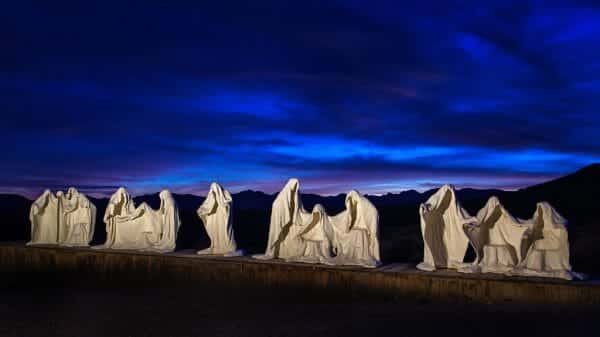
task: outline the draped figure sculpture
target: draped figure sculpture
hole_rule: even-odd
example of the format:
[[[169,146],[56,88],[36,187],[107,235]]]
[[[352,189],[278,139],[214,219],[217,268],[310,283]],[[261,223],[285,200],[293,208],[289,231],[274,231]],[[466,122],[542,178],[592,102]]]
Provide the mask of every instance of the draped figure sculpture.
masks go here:
[[[57,244],[59,239],[58,234],[59,200],[50,190],[45,190],[41,196],[33,202],[30,211],[29,217],[31,224],[31,239],[26,245],[47,244]]]
[[[461,206],[456,197],[454,187],[450,185],[444,185],[429,198],[425,203],[421,204],[419,209],[421,228],[424,245],[424,254],[423,261],[417,265],[418,269],[426,271],[432,271],[438,268],[458,268],[464,266],[463,262],[469,242],[464,229],[465,224],[478,222],[477,218],[470,216]]]
[[[536,205],[536,210],[532,219],[523,222],[530,226],[532,243],[530,246],[524,259],[514,273],[519,275],[558,278],[569,280],[576,278],[584,278],[580,274],[573,272],[569,260],[570,256],[567,226],[567,220],[563,217],[547,202],[541,202]]]
[[[304,248],[300,255],[288,258],[285,260],[290,261],[308,263],[318,263],[330,265],[334,265],[336,262],[332,255],[332,246],[331,242],[333,237],[333,230],[327,214],[323,206],[317,203],[313,208],[311,215],[307,218],[308,222],[303,224],[298,234],[300,238],[304,243]]]
[[[472,272],[478,269],[484,273],[505,273],[514,269],[523,259],[528,248],[528,234],[529,230],[527,226],[522,224],[509,213],[502,205],[496,196],[492,196],[478,213],[476,217],[478,222],[465,224],[465,230],[470,242],[474,249],[477,256],[473,268],[469,268],[459,269],[459,271],[468,272]]]
[[[281,259],[292,258],[303,254],[306,243],[298,236],[304,224],[313,216],[303,208],[299,193],[299,181],[293,177],[286,184],[275,199],[272,205],[271,219],[270,223],[268,241],[265,253],[260,255],[254,255],[253,258],[264,259],[283,258]]]
[[[177,235],[180,225],[180,221],[177,206],[170,192],[166,190],[159,192],[160,206],[158,210],[153,209],[145,202],[136,208],[130,196],[124,188],[119,188],[110,199],[104,216],[104,220],[106,224],[107,238],[106,242],[101,248],[137,250],[161,252],[172,252],[175,248]]]
[[[59,245],[75,247],[88,247],[93,237],[96,219],[96,208],[85,195],[76,190],[75,188],[70,187],[65,195],[60,190],[57,194],[61,206],[61,210],[59,220]]]
[[[377,267],[381,262],[380,258],[379,237],[379,216],[377,210],[371,202],[357,191],[352,189],[347,195],[345,199],[346,210],[336,215],[329,218],[333,234],[333,248],[336,254],[335,260],[336,264],[343,265],[353,265],[371,268]]]
[[[103,245],[92,247],[97,249],[108,248],[113,248],[118,249],[122,244],[120,238],[122,236],[123,229],[117,229],[118,225],[118,219],[126,217],[134,213],[135,209],[135,205],[131,197],[124,187],[120,187],[110,198],[103,217],[103,220],[106,226],[106,231],[107,235],[105,243]]]
[[[202,204],[197,210],[197,214],[203,223],[211,242],[208,248],[198,251],[197,254],[202,255],[223,255],[228,257],[233,256],[239,256],[243,254],[242,250],[237,250],[237,246],[234,235],[233,226],[233,201],[230,193],[217,183],[212,183],[206,198]]]
[[[134,216],[130,219],[133,221],[139,220],[143,225],[143,232],[146,233],[146,240],[149,246],[142,249],[161,253],[168,252],[173,252],[176,247],[177,234],[181,225],[178,208],[172,194],[167,190],[162,190],[159,194],[160,202],[160,206],[158,210],[154,210],[144,203],[139,207],[143,207],[143,211],[139,212],[139,219]]]
[[[43,194],[33,203],[30,211],[31,231],[31,240],[27,245],[44,244],[56,244],[64,246],[68,246],[79,247],[88,246],[93,236],[96,213],[96,208],[85,195],[77,191],[74,187],[70,187],[65,195],[62,191],[58,191],[55,196],[50,190],[45,190]]]

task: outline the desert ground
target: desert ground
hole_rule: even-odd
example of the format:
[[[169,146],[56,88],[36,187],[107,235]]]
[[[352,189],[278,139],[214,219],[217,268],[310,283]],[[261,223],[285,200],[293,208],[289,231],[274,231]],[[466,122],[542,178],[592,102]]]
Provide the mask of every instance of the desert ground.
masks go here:
[[[490,304],[437,302],[411,298],[372,298],[333,291],[315,291],[221,286],[217,284],[179,285],[156,285],[127,282],[122,285],[110,284],[103,285],[88,281],[32,279],[24,275],[13,275],[1,282],[0,331],[1,336],[220,336],[476,336],[599,336],[600,330],[597,319],[600,310],[598,306],[545,305],[505,303]]]

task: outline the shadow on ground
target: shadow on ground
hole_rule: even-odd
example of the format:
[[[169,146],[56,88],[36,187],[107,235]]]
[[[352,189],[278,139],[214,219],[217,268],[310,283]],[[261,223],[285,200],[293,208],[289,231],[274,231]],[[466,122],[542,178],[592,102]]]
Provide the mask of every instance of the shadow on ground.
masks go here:
[[[539,336],[599,336],[600,328],[597,319],[600,310],[598,306],[528,305],[509,303],[489,304],[436,302],[411,298],[378,298],[325,290],[289,289],[270,289],[255,287],[234,287],[215,284],[154,284],[133,282],[98,284],[90,280],[67,280],[36,278],[14,275],[0,283],[0,336],[7,336],[227,336],[349,336]]]

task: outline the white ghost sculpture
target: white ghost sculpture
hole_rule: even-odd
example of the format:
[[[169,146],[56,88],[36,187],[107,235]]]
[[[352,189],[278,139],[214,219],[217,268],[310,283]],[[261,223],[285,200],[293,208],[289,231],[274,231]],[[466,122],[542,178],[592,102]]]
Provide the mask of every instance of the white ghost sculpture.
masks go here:
[[[92,247],[98,249],[109,248],[113,248],[117,249],[123,245],[121,238],[126,235],[128,231],[118,227],[119,223],[118,219],[127,217],[135,212],[135,205],[131,197],[124,187],[120,187],[110,198],[104,215],[103,220],[106,225],[106,231],[107,235],[105,243],[103,245]]]
[[[60,236],[59,245],[63,246],[80,247],[88,247],[93,237],[96,218],[96,208],[85,195],[77,191],[74,187],[70,187],[65,195],[61,192],[57,193],[61,208],[59,220],[59,234]]]
[[[329,218],[323,206],[317,203],[311,212],[311,216],[307,218],[310,222],[303,223],[298,235],[304,243],[304,249],[300,255],[285,259],[288,261],[308,263],[318,263],[330,265],[334,265],[336,262],[332,255],[332,246],[333,230],[330,223]]]
[[[265,254],[252,256],[257,259],[292,258],[301,255],[304,251],[305,247],[305,243],[298,235],[302,228],[302,224],[307,222],[312,215],[303,208],[299,193],[299,181],[293,177],[287,183],[275,199],[272,205],[272,209],[268,240]]]
[[[170,191],[166,190],[162,190],[159,194],[160,202],[160,206],[158,210],[153,210],[145,203],[142,204],[143,210],[140,214],[148,214],[148,216],[141,216],[143,224],[143,232],[147,234],[146,240],[150,246],[143,249],[163,253],[175,251],[176,243],[177,236],[181,223],[177,205]],[[131,219],[135,222],[135,216]]]
[[[30,212],[30,220],[32,225],[31,232],[32,237],[28,245],[43,244],[57,244],[62,246],[83,247],[88,246],[93,237],[96,213],[96,208],[85,195],[77,191],[75,188],[71,187],[66,194],[59,190],[55,196],[50,190],[45,190],[43,194],[33,203]]]
[[[200,255],[223,255],[228,257],[244,255],[242,251],[237,249],[233,228],[233,214],[232,205],[233,201],[230,193],[217,183],[212,183],[206,198],[202,204],[197,210],[197,214],[202,221],[206,231],[211,241],[210,247],[196,252]]]
[[[475,262],[476,266],[484,273],[505,273],[514,269],[522,260],[528,248],[528,227],[522,224],[509,213],[502,205],[496,196],[492,196],[478,213],[476,223],[465,224],[465,231],[477,255]],[[475,269],[459,269],[459,271],[474,271]]]
[[[130,196],[124,188],[119,188],[111,198],[107,207],[104,218],[107,228],[107,241],[101,248],[136,250],[160,252],[161,253],[174,251],[176,243],[177,233],[180,226],[180,221],[177,206],[170,192],[166,190],[161,191],[159,195],[161,202],[159,210],[154,210],[145,202],[136,208]]]
[[[444,185],[428,199],[425,203],[421,204],[419,209],[422,234],[424,245],[424,254],[423,261],[417,265],[418,269],[426,271],[433,271],[437,268],[459,268],[465,265],[463,262],[469,242],[463,227],[465,224],[478,222],[477,218],[470,216],[461,206],[457,199],[453,186],[449,185]]]
[[[380,258],[379,237],[379,218],[377,210],[369,200],[353,189],[347,195],[345,199],[346,210],[336,215],[329,218],[332,226],[333,236],[333,247],[336,254],[335,260],[337,265],[353,265],[371,268],[376,268],[381,262]]]
[[[31,224],[31,240],[26,245],[49,244],[58,244],[58,228],[59,206],[59,199],[49,190],[45,190],[39,198],[35,200],[31,207],[29,217]]]
[[[571,280],[575,277],[580,279],[583,276],[572,271],[569,259],[569,246],[567,226],[567,220],[560,215],[548,202],[541,202],[537,204],[535,212],[532,219],[524,222],[530,227],[532,243],[523,262],[522,262],[514,274],[529,276],[536,276],[567,279],[565,280]]]

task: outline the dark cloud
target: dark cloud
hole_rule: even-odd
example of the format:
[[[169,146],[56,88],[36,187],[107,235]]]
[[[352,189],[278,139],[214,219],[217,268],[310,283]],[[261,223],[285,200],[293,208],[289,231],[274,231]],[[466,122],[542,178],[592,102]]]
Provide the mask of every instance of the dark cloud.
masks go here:
[[[202,192],[213,179],[237,189],[252,188],[273,191],[290,175],[301,177],[314,192],[341,193],[353,185],[373,193],[409,188],[422,188],[445,181],[467,186],[515,188],[562,174],[600,159],[600,98],[600,10],[591,2],[503,2],[445,1],[427,2],[297,1],[236,1],[164,3],[150,1],[136,2],[67,3],[60,2],[12,2],[0,14],[0,36],[4,44],[0,59],[0,94],[2,98],[0,129],[3,152],[0,190],[35,193],[44,187],[78,185],[101,192],[118,185],[128,185],[137,193],[167,187],[186,192]]]

